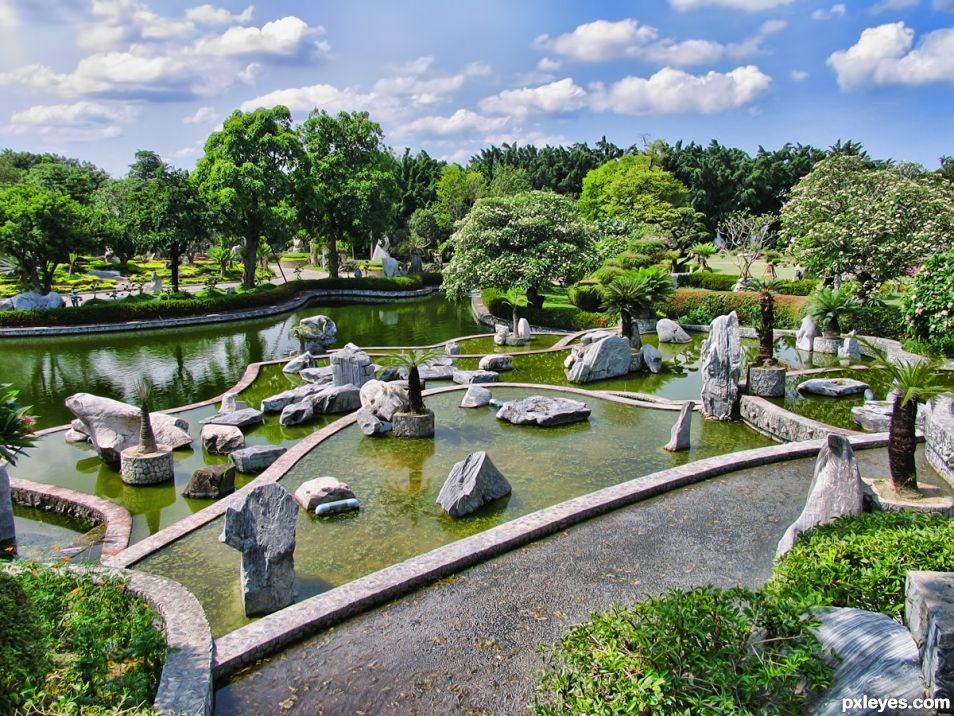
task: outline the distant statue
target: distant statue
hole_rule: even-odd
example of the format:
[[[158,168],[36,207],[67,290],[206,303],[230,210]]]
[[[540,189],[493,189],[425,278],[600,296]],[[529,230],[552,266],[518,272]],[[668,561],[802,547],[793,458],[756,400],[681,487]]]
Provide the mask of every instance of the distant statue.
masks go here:
[[[151,277],[152,283],[152,291],[153,295],[161,295],[163,288],[163,284],[162,280],[158,275],[156,271],[154,270]]]
[[[389,237],[384,236],[376,242],[372,255],[371,260],[382,260],[386,258],[390,258],[390,249],[391,247]]]

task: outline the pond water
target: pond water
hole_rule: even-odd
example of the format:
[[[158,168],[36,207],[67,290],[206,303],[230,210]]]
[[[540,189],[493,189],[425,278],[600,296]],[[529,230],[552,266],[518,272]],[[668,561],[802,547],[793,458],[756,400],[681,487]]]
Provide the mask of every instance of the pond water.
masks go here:
[[[83,521],[40,509],[14,504],[14,522],[17,540],[17,556],[22,559],[53,560],[68,557],[74,561],[98,561],[101,550],[101,540],[106,531],[103,526],[94,527]]]
[[[296,570],[299,601],[377,570],[537,510],[601,488],[709,456],[771,444],[769,440],[741,425],[695,419],[692,428],[692,451],[671,454],[663,449],[677,413],[622,405],[593,397],[585,400],[593,412],[588,422],[550,428],[515,426],[496,420],[494,408],[468,410],[457,407],[463,391],[454,391],[425,399],[436,415],[436,434],[433,440],[403,440],[388,436],[369,439],[354,426],[345,429],[316,447],[296,465],[280,483],[291,492],[307,480],[330,474],[350,484],[362,505],[361,512],[319,519],[301,510],[297,525]],[[167,576],[187,586],[203,604],[216,636],[248,623],[242,609],[239,590],[240,552],[218,542],[223,523],[222,517],[136,564],[135,568]],[[453,464],[483,448],[512,485],[514,493],[463,519],[449,518],[434,502]],[[494,397],[507,401],[532,394],[529,389],[495,388]],[[546,391],[547,395],[562,395],[557,391]]]

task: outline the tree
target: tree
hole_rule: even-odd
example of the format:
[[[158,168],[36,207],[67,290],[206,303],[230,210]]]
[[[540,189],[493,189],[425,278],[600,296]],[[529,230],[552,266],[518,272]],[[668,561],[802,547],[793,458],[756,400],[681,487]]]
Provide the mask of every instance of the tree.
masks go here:
[[[432,158],[423,150],[413,156],[406,147],[404,153],[400,159],[397,180],[401,197],[397,217],[396,231],[400,232],[406,229],[408,233],[414,229],[409,225],[415,213],[433,205],[437,198],[436,187],[446,163]]]
[[[729,214],[719,226],[719,232],[723,248],[734,254],[739,264],[741,278],[748,279],[752,265],[772,243],[772,226],[778,218],[773,215],[753,215],[746,211],[737,211]]]
[[[465,297],[475,288],[522,289],[532,294],[554,279],[566,281],[572,280],[595,268],[595,253],[590,229],[579,217],[572,200],[549,192],[529,192],[512,197],[479,199],[449,241],[454,250],[454,255],[444,272],[443,286],[447,294],[458,299]]]
[[[774,297],[778,289],[778,281],[770,279],[751,279],[748,285],[748,289],[759,293],[760,324],[757,330],[759,342],[759,362],[764,366],[776,365],[774,346]]]
[[[823,278],[852,274],[859,280],[862,298],[873,296],[885,281],[903,276],[907,270],[932,255],[946,250],[954,233],[954,187],[934,176],[911,170],[911,166],[897,167],[875,166],[859,156],[839,154],[821,162],[793,188],[789,202],[783,207],[781,236],[797,260],[811,272]]]
[[[472,170],[465,170],[458,165],[454,164],[445,166],[436,188],[438,207],[455,223],[465,217],[477,199],[485,195],[486,181],[480,172]]]
[[[392,223],[400,196],[396,175],[398,165],[383,143],[383,134],[379,125],[371,120],[367,112],[342,112],[333,117],[324,111],[313,110],[300,129],[301,138],[308,160],[308,187],[305,191],[304,208],[300,216],[302,224],[309,230],[327,237],[329,275],[338,276],[338,242],[366,243],[383,233]]]
[[[836,338],[840,335],[842,328],[842,322],[854,314],[858,307],[857,299],[847,286],[842,286],[836,289],[821,286],[814,291],[808,305],[808,314],[823,326],[823,333],[825,338]]]
[[[121,268],[125,269],[129,260],[136,252],[138,240],[138,228],[135,220],[142,207],[138,194],[138,182],[133,179],[109,179],[94,192],[93,205],[96,211],[93,217],[92,229],[97,243],[110,249],[118,260]]]
[[[13,465],[24,450],[34,444],[33,428],[36,420],[29,412],[31,408],[18,405],[18,391],[11,389],[10,384],[0,385],[0,458]],[[9,478],[5,463],[0,463],[0,557],[12,556],[15,546],[16,539]]]
[[[619,159],[611,161],[589,172],[584,179],[579,205],[580,212],[585,218],[594,219],[623,215],[632,217],[645,224],[655,224],[665,226],[672,221],[676,208],[688,206],[688,192],[685,186],[669,172],[652,164],[651,157],[644,155],[626,155]]]
[[[487,196],[499,197],[510,196],[532,190],[528,174],[524,169],[508,165],[503,165],[497,169],[487,188]]]
[[[440,246],[449,238],[453,230],[453,225],[449,216],[442,211],[437,205],[432,205],[417,209],[412,215],[409,222],[409,229],[412,236],[418,236],[429,246]]]
[[[631,341],[633,337],[632,319],[642,312],[653,309],[657,302],[674,289],[668,275],[660,282],[657,271],[643,269],[618,276],[600,290],[604,310],[620,317],[620,329],[621,335]]]
[[[263,237],[274,243],[285,243],[293,232],[294,202],[302,185],[304,154],[299,136],[292,127],[291,115],[287,107],[277,106],[270,109],[261,108],[247,113],[236,111],[224,121],[222,130],[212,133],[206,142],[204,154],[199,160],[192,178],[204,198],[217,209],[225,227],[244,241],[243,287],[250,290],[255,284],[258,248]]]

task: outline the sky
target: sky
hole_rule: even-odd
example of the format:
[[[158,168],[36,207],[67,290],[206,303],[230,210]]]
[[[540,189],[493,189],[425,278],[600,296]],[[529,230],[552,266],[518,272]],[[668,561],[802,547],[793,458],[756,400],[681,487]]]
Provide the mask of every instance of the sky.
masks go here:
[[[35,152],[53,152],[93,162],[116,176],[124,175],[137,150],[150,148],[172,164],[192,169],[208,137],[231,112],[284,103],[300,122],[315,108],[331,112],[364,110],[383,127],[386,143],[398,154],[406,148],[464,164],[482,147],[504,143],[551,145],[607,139],[624,147],[660,140],[707,143],[712,140],[753,153],[792,142],[827,147],[839,139],[860,141],[874,157],[918,162],[933,170],[941,155],[954,155],[954,0],[667,0],[584,2],[577,0],[384,0],[243,2],[184,0],[0,0],[0,146]]]

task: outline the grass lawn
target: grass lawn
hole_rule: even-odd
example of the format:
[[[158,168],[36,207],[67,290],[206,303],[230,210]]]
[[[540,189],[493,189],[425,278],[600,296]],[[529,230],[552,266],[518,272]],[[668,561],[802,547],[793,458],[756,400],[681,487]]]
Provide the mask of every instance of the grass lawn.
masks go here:
[[[722,273],[739,276],[740,272],[738,260],[735,255],[731,254],[720,253],[708,258],[707,263],[714,272]],[[776,264],[776,273],[779,280],[793,280],[796,262],[790,258]],[[753,263],[750,271],[751,275],[760,278],[765,276],[767,265],[764,260],[758,260]]]

